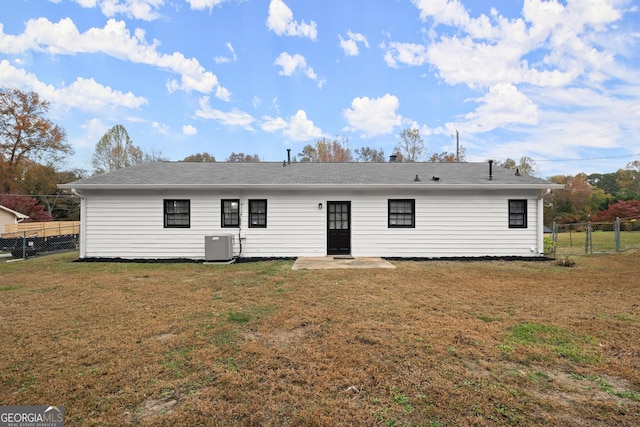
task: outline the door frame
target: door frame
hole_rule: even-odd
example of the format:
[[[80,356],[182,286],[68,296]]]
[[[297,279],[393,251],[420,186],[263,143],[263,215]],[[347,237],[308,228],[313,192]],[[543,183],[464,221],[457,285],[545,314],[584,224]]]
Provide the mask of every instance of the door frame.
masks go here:
[[[332,201],[327,201],[326,226],[326,239],[327,244],[326,249],[327,255],[351,255],[352,246],[351,243],[352,216],[351,201],[344,201],[334,200]],[[330,222],[329,216],[330,216],[331,205],[346,205],[348,210],[348,214],[347,223],[348,227],[345,229],[341,229],[346,233],[347,245],[344,250],[330,250],[330,240],[331,238],[330,233],[333,230],[329,228]]]

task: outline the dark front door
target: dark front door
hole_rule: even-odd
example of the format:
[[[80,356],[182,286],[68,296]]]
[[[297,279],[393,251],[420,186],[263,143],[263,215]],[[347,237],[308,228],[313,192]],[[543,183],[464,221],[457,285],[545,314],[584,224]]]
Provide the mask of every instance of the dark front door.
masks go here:
[[[350,234],[350,202],[336,202],[329,201],[327,204],[327,255],[351,255]]]

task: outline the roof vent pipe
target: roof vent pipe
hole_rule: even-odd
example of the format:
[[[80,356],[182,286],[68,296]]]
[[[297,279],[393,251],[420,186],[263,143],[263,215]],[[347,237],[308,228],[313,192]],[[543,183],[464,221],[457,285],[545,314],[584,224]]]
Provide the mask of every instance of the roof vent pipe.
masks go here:
[[[287,163],[290,164],[291,164],[291,155],[290,157],[291,149],[289,148],[287,148]]]
[[[492,169],[494,160],[490,160],[488,161],[489,165],[489,180],[493,180],[493,176]]]

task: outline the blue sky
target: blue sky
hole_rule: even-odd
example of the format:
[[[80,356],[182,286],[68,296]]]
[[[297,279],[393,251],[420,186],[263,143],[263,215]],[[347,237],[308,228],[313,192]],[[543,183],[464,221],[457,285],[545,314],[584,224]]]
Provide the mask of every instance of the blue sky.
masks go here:
[[[123,124],[136,145],[174,161],[199,152],[209,152],[222,162],[232,151],[259,155],[263,161],[283,161],[288,147],[295,154],[322,137],[348,139],[351,149],[370,146],[391,155],[403,128],[420,128],[429,153],[455,150],[456,129],[468,161],[533,157],[538,176],[616,171],[640,156],[640,2],[621,0],[520,1],[438,0],[3,0],[0,16],[0,84],[36,92],[51,103],[50,118],[64,128],[75,151],[65,167],[89,169],[95,144],[112,125]]]

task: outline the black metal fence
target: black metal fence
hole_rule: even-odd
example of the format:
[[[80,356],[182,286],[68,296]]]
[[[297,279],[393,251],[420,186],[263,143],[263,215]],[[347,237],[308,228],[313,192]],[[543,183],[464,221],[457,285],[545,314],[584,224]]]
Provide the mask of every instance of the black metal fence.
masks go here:
[[[24,259],[38,255],[56,252],[73,250],[77,249],[79,240],[78,227],[68,226],[70,227],[61,227],[58,232],[53,235],[49,232],[43,233],[42,229],[26,230],[3,234],[0,240],[0,255],[9,256]]]
[[[586,254],[620,252],[635,249],[640,249],[640,217],[633,218],[618,218],[614,221],[604,222],[588,222],[569,224],[560,224],[554,223],[545,240],[547,248],[546,252],[551,255],[562,256],[576,254]]]

